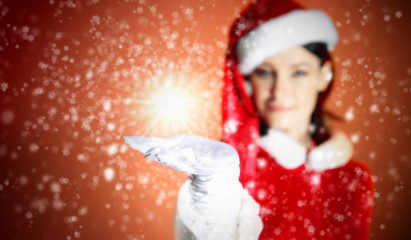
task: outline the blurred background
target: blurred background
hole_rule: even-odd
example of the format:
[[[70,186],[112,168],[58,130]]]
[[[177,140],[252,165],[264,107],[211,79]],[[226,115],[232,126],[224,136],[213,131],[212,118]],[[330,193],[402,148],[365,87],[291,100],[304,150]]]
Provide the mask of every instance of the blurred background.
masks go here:
[[[0,239],[172,239],[176,197],[179,187],[187,179],[185,175],[144,159],[141,154],[125,145],[121,137],[125,135],[166,136],[187,133],[217,139],[221,138],[221,94],[224,54],[230,26],[239,12],[248,4],[249,0],[175,0],[171,1],[159,0],[0,0]],[[327,12],[334,21],[340,34],[340,41],[333,53],[337,71],[337,83],[327,106],[329,110],[343,118],[344,122],[334,122],[335,127],[344,129],[354,143],[356,159],[368,164],[375,182],[374,211],[370,239],[411,239],[409,224],[411,220],[411,126],[410,122],[411,78],[411,40],[410,23],[411,7],[406,1],[378,0],[305,0],[300,2],[308,8],[318,8]]]

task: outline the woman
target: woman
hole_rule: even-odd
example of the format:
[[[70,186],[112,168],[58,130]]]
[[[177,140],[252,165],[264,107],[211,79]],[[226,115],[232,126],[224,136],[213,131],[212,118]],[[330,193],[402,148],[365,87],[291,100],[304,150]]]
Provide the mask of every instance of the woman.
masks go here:
[[[253,3],[243,11],[232,27],[226,59],[223,98],[223,140],[228,144],[192,136],[182,136],[165,139],[134,137],[126,137],[125,141],[133,147],[144,153],[146,157],[181,171],[189,172],[189,180],[180,190],[177,209],[176,234],[182,239],[368,239],[371,218],[373,187],[370,174],[364,165],[351,161],[352,147],[345,135],[328,129],[323,120],[323,104],[331,88],[333,80],[332,62],[328,52],[337,42],[337,33],[330,19],[322,11],[305,10],[295,3],[287,0],[260,0]]]

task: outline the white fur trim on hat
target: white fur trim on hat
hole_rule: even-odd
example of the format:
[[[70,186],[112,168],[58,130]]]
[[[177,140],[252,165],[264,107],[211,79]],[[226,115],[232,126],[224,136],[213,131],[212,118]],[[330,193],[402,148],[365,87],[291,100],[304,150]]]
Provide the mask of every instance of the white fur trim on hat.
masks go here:
[[[332,49],[338,41],[338,33],[331,19],[323,12],[319,10],[303,10],[299,9],[269,20],[251,31],[239,40],[236,49],[236,54],[239,68],[242,74],[246,75],[250,73],[268,57],[294,46],[302,45],[314,42],[322,42],[326,43],[328,49]]]

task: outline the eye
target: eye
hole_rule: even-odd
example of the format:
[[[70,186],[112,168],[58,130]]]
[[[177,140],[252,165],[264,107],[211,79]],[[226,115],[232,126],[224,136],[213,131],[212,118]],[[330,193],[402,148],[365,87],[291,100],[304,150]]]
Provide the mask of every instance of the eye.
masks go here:
[[[252,73],[257,77],[262,78],[270,78],[274,76],[274,73],[271,71],[265,69],[259,68],[257,69]]]
[[[298,70],[293,73],[293,77],[302,77],[307,75],[307,72],[306,71]]]

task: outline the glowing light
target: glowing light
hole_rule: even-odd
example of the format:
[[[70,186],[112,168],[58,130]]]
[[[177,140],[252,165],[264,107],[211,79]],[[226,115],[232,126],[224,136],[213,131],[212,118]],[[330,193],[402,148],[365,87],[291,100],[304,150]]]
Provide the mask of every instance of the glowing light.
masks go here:
[[[219,99],[215,92],[208,90],[210,82],[200,76],[194,76],[186,71],[178,71],[174,65],[168,69],[155,71],[147,73],[150,77],[144,80],[137,91],[139,95],[132,97],[134,104],[130,104],[135,114],[132,118],[137,119],[142,135],[168,136],[182,134],[195,134],[207,137],[210,127],[217,127],[219,123],[215,118],[213,119],[210,113],[219,113],[218,109],[211,109],[215,105],[215,101]]]
[[[164,87],[152,92],[150,96],[150,101],[152,101],[152,107],[150,111],[154,114],[158,115],[159,118],[168,119],[169,122],[173,122],[177,124],[182,121],[184,121],[183,118],[187,116],[190,110],[194,110],[195,96],[191,93],[189,88],[185,86],[185,88],[180,85],[174,86],[171,81],[167,81]]]

